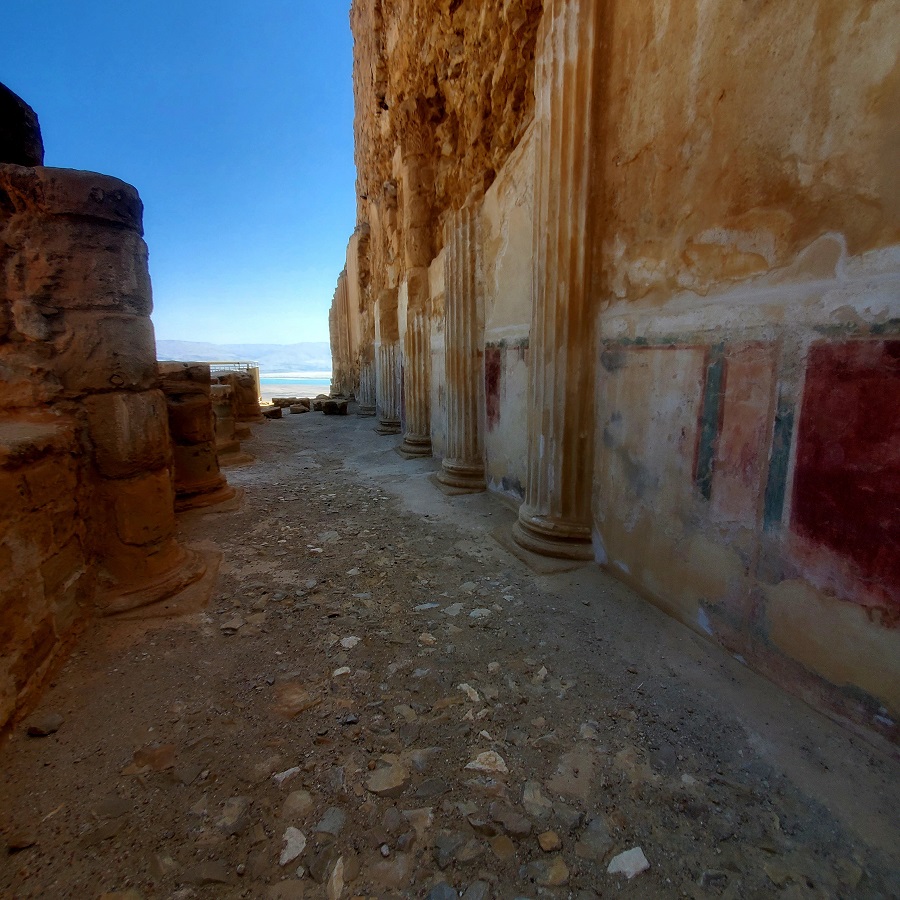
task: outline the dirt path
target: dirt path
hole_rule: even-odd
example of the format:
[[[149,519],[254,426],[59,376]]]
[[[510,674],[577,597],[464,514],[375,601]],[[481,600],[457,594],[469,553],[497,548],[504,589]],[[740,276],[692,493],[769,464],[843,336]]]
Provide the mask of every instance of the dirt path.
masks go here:
[[[2,750],[0,814],[10,852],[0,860],[0,897],[257,898],[396,896],[443,898],[590,897],[900,897],[900,765],[815,713],[644,602],[593,566],[537,577],[490,536],[514,514],[490,495],[445,497],[428,480],[434,461],[403,461],[366,420],[308,415],[269,422],[250,445],[258,463],[228,474],[247,493],[238,511],[193,515],[182,523],[185,540],[215,542],[224,555],[210,606],[174,619],[105,622],[92,629],[45,697],[38,713],[57,712],[65,719],[56,733],[35,739],[19,729]],[[631,880],[608,869],[644,867]]]

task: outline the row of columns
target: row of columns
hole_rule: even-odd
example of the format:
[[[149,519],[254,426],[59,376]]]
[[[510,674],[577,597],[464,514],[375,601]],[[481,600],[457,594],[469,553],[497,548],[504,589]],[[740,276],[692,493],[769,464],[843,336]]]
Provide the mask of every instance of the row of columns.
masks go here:
[[[592,410],[595,376],[590,301],[591,252],[595,242],[591,162],[596,153],[593,129],[599,88],[598,51],[604,3],[581,0],[547,0],[539,34],[536,76],[536,207],[534,221],[533,315],[530,342],[529,408],[526,491],[513,536],[523,548],[545,555],[575,559],[592,559],[590,493],[593,446]],[[398,316],[397,289],[381,291],[376,306],[374,381],[380,433],[395,434],[404,429],[401,451],[411,456],[431,455],[430,330],[427,265],[430,255],[425,218],[429,171],[420,146],[403,159],[401,213],[404,219],[405,307]],[[447,450],[438,479],[452,488],[475,491],[485,489],[483,418],[483,323],[478,205],[470,203],[450,217],[445,237],[445,352],[447,419]],[[405,316],[402,340],[399,325]]]

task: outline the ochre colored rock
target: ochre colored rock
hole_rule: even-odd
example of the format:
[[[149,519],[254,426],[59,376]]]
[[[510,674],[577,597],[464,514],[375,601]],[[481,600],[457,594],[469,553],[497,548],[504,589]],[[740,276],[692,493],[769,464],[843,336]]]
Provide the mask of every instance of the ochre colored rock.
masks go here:
[[[168,410],[169,429],[171,434],[175,493],[175,506],[179,510],[214,504],[233,497],[236,492],[227,483],[219,468],[216,446],[215,421],[212,406],[210,369],[208,364],[198,363],[167,362],[158,364]]]
[[[141,202],[136,190],[120,180],[89,172],[0,164],[0,503],[5,511],[0,556],[0,641],[0,728],[39,690],[43,679],[91,614],[129,609],[163,599],[204,574],[204,560],[176,543],[168,418],[157,380],[146,247],[142,239]]]

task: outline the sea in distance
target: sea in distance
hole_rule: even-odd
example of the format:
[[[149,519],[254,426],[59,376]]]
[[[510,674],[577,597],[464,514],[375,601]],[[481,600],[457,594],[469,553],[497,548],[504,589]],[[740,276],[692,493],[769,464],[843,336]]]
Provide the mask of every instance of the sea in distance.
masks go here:
[[[260,386],[263,401],[269,401],[274,397],[314,397],[320,394],[329,394],[331,387],[331,372],[319,372],[307,373],[299,372],[265,373],[260,372]]]

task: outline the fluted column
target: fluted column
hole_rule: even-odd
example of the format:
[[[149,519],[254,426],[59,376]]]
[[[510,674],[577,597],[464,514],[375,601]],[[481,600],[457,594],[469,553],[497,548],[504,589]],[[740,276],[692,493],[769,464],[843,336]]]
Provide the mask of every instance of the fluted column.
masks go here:
[[[589,288],[593,227],[590,179],[592,152],[599,145],[592,139],[599,85],[595,76],[603,0],[549,0],[545,5],[539,36],[536,76],[536,124],[537,130],[536,209],[534,237],[534,306],[530,345],[529,429],[526,495],[513,530],[516,541],[526,549],[546,555],[574,559],[591,559],[591,480],[593,449],[593,402],[594,380]]]
[[[384,289],[378,295],[375,306],[375,351],[376,383],[376,405],[379,424],[375,430],[380,434],[397,434],[401,431],[400,408],[400,389],[399,330],[396,289]]]
[[[375,373],[376,367],[374,362],[367,362],[360,365],[360,389],[358,399],[357,415],[361,417],[369,417],[376,415],[376,394]]]
[[[398,342],[393,341],[379,344],[377,351],[377,410],[379,425],[376,431],[381,434],[399,434],[401,429],[400,416],[400,380],[398,352]]]
[[[404,338],[404,405],[406,429],[400,451],[411,456],[430,456],[432,451],[430,425],[430,365],[431,361],[430,340],[430,321],[426,305],[410,303],[407,313],[407,320]],[[410,280],[409,290],[425,290],[428,283],[428,274],[426,270],[414,273],[415,278]]]
[[[445,248],[445,352],[447,419],[447,455],[442,461],[442,470],[438,477],[443,484],[462,490],[480,491],[485,489],[483,438],[481,426],[482,340],[483,327],[479,299],[479,244],[477,211],[470,205],[454,215],[448,226]]]

